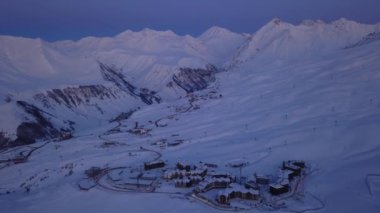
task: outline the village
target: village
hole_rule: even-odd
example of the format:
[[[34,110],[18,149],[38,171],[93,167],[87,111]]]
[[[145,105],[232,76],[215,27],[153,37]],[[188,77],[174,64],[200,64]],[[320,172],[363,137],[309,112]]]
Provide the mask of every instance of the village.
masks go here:
[[[162,137],[148,143],[152,146],[141,146],[137,149],[128,151],[130,157],[144,153],[155,156],[150,160],[140,161],[141,163],[133,164],[128,166],[108,167],[91,167],[85,171],[85,177],[78,182],[78,187],[84,191],[94,188],[99,188],[103,190],[124,193],[146,193],[165,194],[199,202],[216,209],[239,211],[252,209],[269,210],[286,209],[286,201],[298,196],[296,199],[300,199],[299,195],[303,196],[305,178],[311,173],[310,166],[301,160],[290,160],[279,162],[278,166],[269,170],[275,172],[264,174],[255,170],[245,158],[234,159],[221,164],[200,161],[191,163],[179,159],[173,160],[163,160],[162,151],[171,148],[188,143],[188,141],[177,134],[173,134],[166,138]],[[149,121],[145,124],[135,121],[127,132],[135,137],[151,137],[151,130],[156,127],[166,127],[169,120],[176,120],[179,113],[183,113],[198,109],[195,101],[199,99],[221,98],[211,91],[207,97],[191,95],[188,96],[189,104],[184,106],[175,108],[175,114],[159,118],[155,121]],[[122,123],[117,121],[118,125],[98,137],[105,141],[105,146],[117,143],[103,136],[121,132]],[[307,206],[310,201],[310,197],[305,197],[303,201]]]
[[[138,167],[128,167],[104,168],[92,167],[86,171],[86,178],[82,179],[78,185],[81,190],[88,190],[95,187],[113,191],[134,193],[156,193],[178,195],[183,195],[184,197],[191,198],[217,209],[228,210],[245,210],[253,208],[264,208],[275,209],[284,208],[284,203],[279,203],[278,201],[290,198],[295,194],[302,191],[301,185],[308,173],[309,169],[304,161],[296,160],[284,161],[279,166],[278,174],[266,175],[259,174],[252,171],[247,172],[247,176],[242,176],[242,170],[248,163],[241,160],[229,162],[224,166],[234,169],[239,169],[240,173],[237,175],[230,172],[222,171],[221,166],[214,164],[201,162],[196,165],[182,162],[177,162],[172,165],[168,162],[159,159],[151,162],[146,162],[142,165]]]

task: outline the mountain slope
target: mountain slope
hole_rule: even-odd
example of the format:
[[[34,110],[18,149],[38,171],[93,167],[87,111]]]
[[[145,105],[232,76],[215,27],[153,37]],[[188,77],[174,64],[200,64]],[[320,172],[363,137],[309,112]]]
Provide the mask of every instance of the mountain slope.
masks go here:
[[[243,176],[252,177],[254,173],[276,175],[279,169],[278,165],[284,160],[295,159],[305,160],[310,170],[300,192],[290,202],[287,195],[280,198],[281,208],[276,209],[269,206],[252,210],[266,212],[302,212],[314,210],[318,212],[376,212],[379,207],[379,187],[378,182],[380,151],[378,125],[380,121],[380,41],[375,40],[368,44],[344,49],[340,46],[336,46],[324,56],[287,59],[276,55],[262,55],[242,61],[234,70],[215,73],[215,83],[202,90],[187,94],[181,98],[168,100],[164,98],[160,104],[144,105],[125,120],[118,123],[96,125],[89,131],[80,131],[77,137],[61,143],[50,143],[35,152],[27,163],[14,165],[0,169],[0,212],[41,212],[53,210],[59,212],[78,212],[87,211],[100,212],[106,209],[115,212],[123,212],[127,209],[137,212],[179,212],[222,212],[185,195],[170,193],[172,189],[163,181],[163,186],[154,193],[117,193],[97,186],[85,192],[79,190],[75,184],[85,177],[84,172],[93,166],[104,168],[133,167],[140,172],[143,163],[159,157],[172,168],[178,161],[196,164],[200,161],[219,165],[218,169],[227,171],[238,176],[239,170],[223,166],[231,159],[242,158],[251,163],[242,170]],[[175,146],[162,146],[157,142],[181,140],[182,144]],[[133,134],[135,127],[149,130],[148,134]],[[112,100],[108,105],[119,105]],[[128,97],[140,104],[139,99]],[[271,61],[266,63],[258,59]],[[293,54],[302,50],[296,49]]]

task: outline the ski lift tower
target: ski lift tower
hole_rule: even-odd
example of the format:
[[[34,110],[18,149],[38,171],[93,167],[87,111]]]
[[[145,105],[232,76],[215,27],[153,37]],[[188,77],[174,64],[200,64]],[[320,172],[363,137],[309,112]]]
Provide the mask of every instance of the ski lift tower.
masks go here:
[[[242,175],[242,171],[243,167],[245,167],[249,165],[249,163],[246,159],[241,158],[237,159],[231,160],[227,162],[226,166],[233,168],[239,168],[239,179],[241,185]]]

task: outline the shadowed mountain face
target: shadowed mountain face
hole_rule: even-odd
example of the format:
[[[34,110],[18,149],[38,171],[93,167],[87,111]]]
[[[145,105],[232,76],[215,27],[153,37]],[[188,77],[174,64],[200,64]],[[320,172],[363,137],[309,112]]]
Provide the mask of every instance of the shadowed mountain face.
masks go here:
[[[84,86],[73,87],[69,87],[62,89],[56,89],[48,90],[45,92],[34,95],[35,100],[43,103],[45,108],[49,108],[56,104],[59,105],[64,105],[69,108],[73,108],[90,102],[90,99],[97,98],[101,100],[108,99],[114,99],[118,98],[118,91],[107,87],[103,85],[82,85]]]
[[[161,102],[161,98],[157,95],[157,92],[149,90],[150,89],[144,88],[138,88],[133,85],[127,81],[122,73],[115,68],[104,64],[99,62],[99,66],[101,71],[101,73],[104,79],[113,83],[120,89],[128,93],[132,96],[138,98],[145,103],[149,105],[153,104],[154,103],[159,103]]]
[[[216,78],[215,76],[217,72],[218,71],[216,67],[212,65],[208,65],[207,64],[206,69],[201,69],[181,68],[179,69],[179,73],[173,75],[172,80],[180,87],[188,93],[190,93],[201,90],[206,89],[209,85],[210,83],[214,82]]]
[[[2,148],[34,143],[37,139],[55,138],[60,136],[61,132],[71,132],[75,130],[74,128],[76,117],[82,117],[82,109],[89,110],[93,109],[98,114],[103,115],[110,111],[109,107],[104,103],[108,102],[110,103],[125,99],[139,99],[132,105],[126,104],[124,110],[128,112],[134,111],[136,107],[145,104],[150,105],[154,103],[160,103],[161,99],[156,92],[150,90],[145,88],[138,88],[126,81],[122,73],[119,73],[116,69],[101,63],[99,63],[101,73],[105,80],[109,81],[116,86],[96,85],[90,85],[72,86],[61,89],[53,89],[35,94],[30,102],[24,101],[16,101],[15,103],[25,115],[26,120],[17,126],[16,134],[17,138],[13,141],[5,137],[2,133],[2,140],[0,146]],[[69,113],[72,120],[67,120],[66,113]],[[109,120],[119,111],[110,114]]]
[[[2,147],[14,146],[33,143],[39,139],[59,137],[60,132],[67,132],[74,131],[75,115],[83,108],[93,108],[98,113],[103,115],[108,110],[106,106],[102,106],[102,102],[109,102],[130,97],[138,100],[141,103],[130,108],[126,107],[124,112],[114,112],[116,113],[127,114],[131,111],[134,111],[136,107],[144,104],[151,105],[155,103],[159,104],[162,100],[160,96],[156,92],[146,88],[138,88],[127,81],[122,72],[113,66],[109,66],[98,61],[101,75],[106,81],[110,82],[115,86],[97,85],[91,85],[71,86],[60,89],[51,89],[35,94],[30,102],[35,103],[35,105],[24,101],[17,101],[16,103],[29,119],[21,123],[17,127],[16,133],[17,137],[12,143],[9,139],[3,140]],[[179,68],[178,74],[173,74],[172,78],[173,82],[187,93],[198,91],[205,89],[216,80],[217,67],[208,64],[205,69]],[[74,115],[73,120],[66,120],[64,114],[67,112]],[[51,120],[58,120],[58,122],[51,122]],[[109,119],[116,116],[112,115]]]
[[[35,119],[35,121],[24,122],[20,124],[17,128],[17,140],[15,141],[15,145],[21,145],[34,143],[36,139],[40,139],[50,137],[57,137],[59,132],[48,119],[46,116],[54,116],[48,113],[47,113],[35,106],[24,101],[17,101],[17,105],[22,108],[25,112]]]

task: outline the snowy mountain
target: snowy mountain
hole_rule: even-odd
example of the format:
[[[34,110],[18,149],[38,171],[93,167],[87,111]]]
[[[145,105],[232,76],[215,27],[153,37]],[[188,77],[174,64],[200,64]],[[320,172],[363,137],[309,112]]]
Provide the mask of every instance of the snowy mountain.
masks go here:
[[[249,37],[247,35],[234,33],[226,29],[214,26],[209,29],[197,38],[199,40],[204,44],[207,49],[211,51],[212,55],[216,58],[213,64],[223,64],[231,59],[233,55],[242,44],[246,42]]]
[[[76,185],[93,166],[104,168],[104,173],[116,168],[133,168],[139,172],[144,162],[163,160],[168,167],[174,167],[176,162],[209,163],[238,176],[236,169],[224,166],[230,159],[242,158],[251,163],[242,171],[248,178],[256,174],[277,174],[279,163],[286,160],[299,159],[307,162],[308,170],[305,181],[299,184],[300,191],[282,196],[277,202],[275,197],[267,197],[254,205],[257,211],[294,212],[316,211],[321,212],[373,212],[380,207],[379,163],[380,83],[380,25],[366,25],[343,19],[328,23],[320,21],[305,21],[296,26],[275,18],[252,35],[234,33],[226,29],[213,27],[198,37],[179,36],[170,31],[160,32],[147,29],[140,32],[125,31],[114,37],[104,38],[87,37],[77,41],[46,42],[41,40],[0,36],[0,129],[0,149],[0,212],[45,212],[53,210],[59,212],[74,212],[111,210],[115,212],[123,212],[127,209],[138,212],[217,212],[221,210],[206,205],[190,195],[190,191],[177,192],[167,181],[160,182],[153,193],[116,192],[103,187],[114,179],[114,173],[108,173],[98,180],[89,191],[81,192]],[[74,137],[61,142],[55,140],[70,131]],[[237,202],[237,206],[243,206],[245,202]]]
[[[319,20],[315,21],[307,20],[298,25],[294,25],[284,22],[279,19],[274,19],[255,33],[236,53],[230,65],[231,66],[243,62],[258,58],[257,60],[298,60],[319,57],[324,57],[332,52],[336,52],[345,47],[354,44],[370,33],[378,32],[380,28],[380,24],[374,25],[370,25],[362,24],[352,21],[347,20],[343,18],[330,23],[325,23]]]
[[[13,102],[5,102],[1,107],[1,111],[12,120],[13,125],[9,125],[7,119],[3,119],[0,126],[14,138],[16,127],[25,120],[15,108],[17,100],[28,101],[41,109],[46,108],[46,98],[35,99],[42,90],[49,95],[49,90],[56,91],[67,88],[91,85],[104,85],[106,80],[133,98],[141,99],[142,104],[151,104],[160,100],[173,100],[190,92],[206,88],[215,81],[215,73],[234,68],[241,63],[250,62],[257,60],[262,62],[276,60],[298,60],[308,58],[325,57],[345,47],[373,39],[373,35],[379,31],[379,25],[366,25],[343,19],[328,23],[320,21],[305,21],[296,26],[282,21],[278,19],[274,19],[253,35],[238,34],[219,27],[212,27],[197,38],[189,36],[179,36],[171,31],[162,32],[145,29],[140,32],[125,31],[112,38],[101,38],[89,37],[76,41],[62,41],[50,43],[39,39],[20,38],[5,36],[0,37],[1,56],[0,67],[2,71],[0,77],[3,101],[17,99]],[[108,111],[98,106],[97,100],[93,103],[88,101],[88,107],[92,108],[97,105],[95,112]],[[63,100],[71,98],[66,96],[61,91],[60,96]],[[112,73],[113,77],[103,74],[106,69]],[[102,101],[103,96],[91,98]],[[115,90],[105,85],[105,90]],[[86,116],[99,117],[97,113]],[[74,118],[73,123],[82,123]],[[132,104],[131,109],[136,108],[137,104]],[[113,117],[122,112],[114,112]],[[66,102],[65,107],[72,109]],[[208,67],[213,67],[211,73]],[[110,119],[108,114],[104,119]],[[77,117],[75,112],[72,117]]]
[[[74,87],[97,85],[104,85],[106,80],[124,92],[135,98],[141,99],[142,104],[152,104],[150,92],[158,91],[168,99],[187,93],[172,80],[176,73],[182,73],[181,69],[203,69],[220,61],[228,60],[225,55],[217,56],[218,52],[211,49],[206,46],[207,41],[201,41],[189,36],[179,36],[170,31],[160,32],[146,29],[140,32],[126,31],[113,38],[96,38],[90,37],[82,39],[76,42],[72,41],[65,41],[50,43],[37,39],[17,38],[5,36],[0,38],[1,56],[1,94],[3,100],[10,97],[16,99],[27,100],[42,109],[46,107],[46,98],[34,99],[42,91],[51,99],[56,100],[49,91],[65,91]],[[9,102],[2,104],[2,112],[10,117],[1,121],[1,127],[14,138],[16,128],[25,118],[19,115],[15,102]],[[95,96],[86,102],[86,114],[93,111],[97,113],[85,115],[98,119],[99,115],[107,120],[123,111],[117,110],[110,115],[101,116],[106,109],[99,107],[98,101],[102,102],[103,96]],[[71,96],[66,97],[65,92],[56,93],[62,100],[74,119],[70,121],[77,123],[84,123],[77,117],[83,112],[74,112],[65,99],[71,100]],[[237,48],[244,41],[235,39],[240,35],[236,34],[231,47]],[[223,38],[223,34],[218,34],[218,42],[231,41],[230,37]],[[117,71],[111,77],[104,74],[104,68],[108,68],[108,73],[113,70]],[[203,88],[209,84],[197,75],[197,81],[201,81]],[[122,104],[129,111],[138,106],[134,103],[129,110],[128,105]],[[87,96],[79,89],[77,96]],[[105,85],[105,90],[115,90]],[[9,125],[8,119],[13,120],[13,125]],[[153,97],[156,101],[162,98]],[[192,79],[184,79],[188,82]],[[64,118],[68,115],[64,113]],[[211,39],[212,35],[207,38]]]

